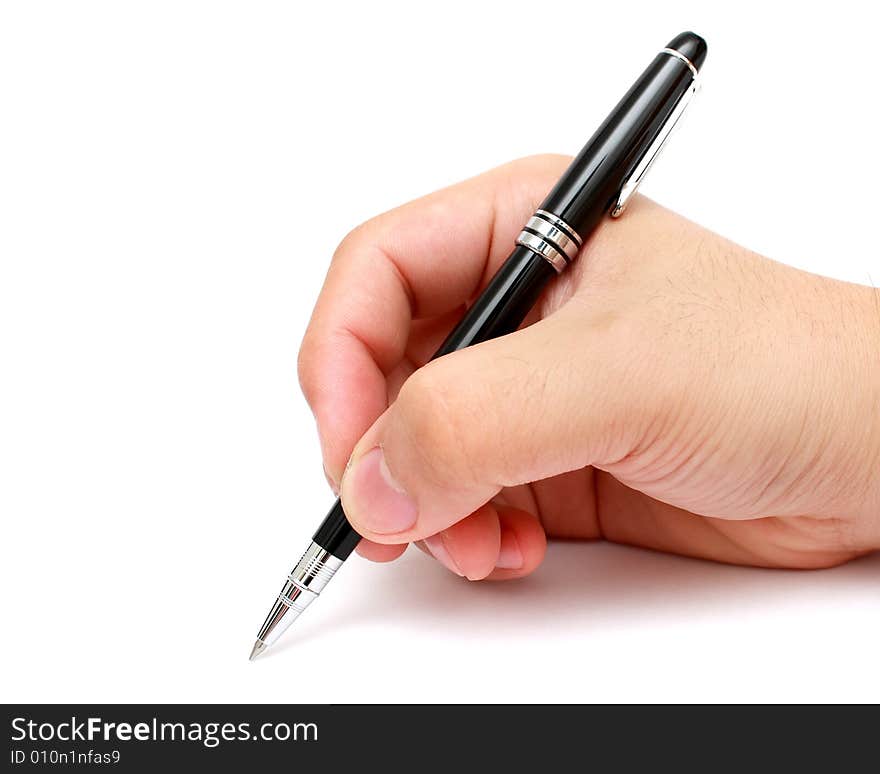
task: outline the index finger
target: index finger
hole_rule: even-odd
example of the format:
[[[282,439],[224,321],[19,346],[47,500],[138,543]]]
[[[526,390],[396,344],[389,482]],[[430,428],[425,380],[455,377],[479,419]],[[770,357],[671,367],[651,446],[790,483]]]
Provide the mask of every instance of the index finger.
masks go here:
[[[349,234],[337,249],[302,343],[298,367],[302,389],[316,417],[327,474],[337,485],[354,445],[388,404],[387,377],[403,360],[413,320],[450,313],[473,297],[511,251],[516,234],[570,160],[562,156],[539,156],[516,161],[404,205],[368,221]]]

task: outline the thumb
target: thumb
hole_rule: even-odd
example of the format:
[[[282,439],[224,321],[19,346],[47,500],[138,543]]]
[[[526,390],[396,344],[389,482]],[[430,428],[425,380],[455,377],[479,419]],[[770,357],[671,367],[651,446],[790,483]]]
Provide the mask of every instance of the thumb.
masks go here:
[[[604,460],[615,460],[627,454],[639,416],[629,408],[616,358],[607,337],[589,334],[590,323],[576,303],[521,331],[444,356],[415,372],[403,386],[396,401],[381,415],[356,445],[340,488],[346,514],[359,534],[376,542],[393,543],[415,541],[437,533],[471,514],[505,487],[536,481]]]

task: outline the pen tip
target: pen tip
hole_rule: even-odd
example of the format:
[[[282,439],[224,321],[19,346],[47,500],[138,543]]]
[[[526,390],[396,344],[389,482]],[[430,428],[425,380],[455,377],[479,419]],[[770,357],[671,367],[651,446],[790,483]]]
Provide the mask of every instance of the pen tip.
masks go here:
[[[265,643],[258,639],[255,643],[253,647],[250,655],[249,660],[252,661],[257,658],[260,654],[266,647]]]

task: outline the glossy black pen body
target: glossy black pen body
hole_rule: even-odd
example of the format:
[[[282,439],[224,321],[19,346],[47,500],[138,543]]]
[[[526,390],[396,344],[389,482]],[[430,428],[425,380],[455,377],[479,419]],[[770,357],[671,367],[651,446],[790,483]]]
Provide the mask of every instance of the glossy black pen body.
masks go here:
[[[705,40],[687,31],[674,38],[655,57],[579,153],[521,231],[508,258],[436,352],[434,358],[516,331],[549,281],[568,266],[605,215],[619,217],[696,90],[698,72],[706,58],[707,48]],[[276,641],[283,631],[314,601],[361,539],[347,519],[338,498],[312,538],[312,543],[287,578],[261,628],[251,654],[251,660]]]

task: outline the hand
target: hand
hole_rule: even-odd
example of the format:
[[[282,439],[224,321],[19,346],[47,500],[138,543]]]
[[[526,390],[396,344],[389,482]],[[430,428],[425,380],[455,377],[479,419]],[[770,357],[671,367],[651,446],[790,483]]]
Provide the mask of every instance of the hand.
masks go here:
[[[800,568],[831,566],[880,547],[880,296],[872,289],[803,273],[745,250],[640,197],[616,223],[605,220],[573,265],[555,281],[519,332],[425,363],[509,252],[519,230],[570,160],[547,156],[518,161],[398,208],[354,229],[335,254],[299,355],[300,382],[316,416],[328,479],[339,486],[346,513],[362,536],[359,552],[376,561],[394,559],[414,540],[454,572],[472,579],[511,579],[534,571],[545,553],[546,537],[599,538],[731,563]]]

